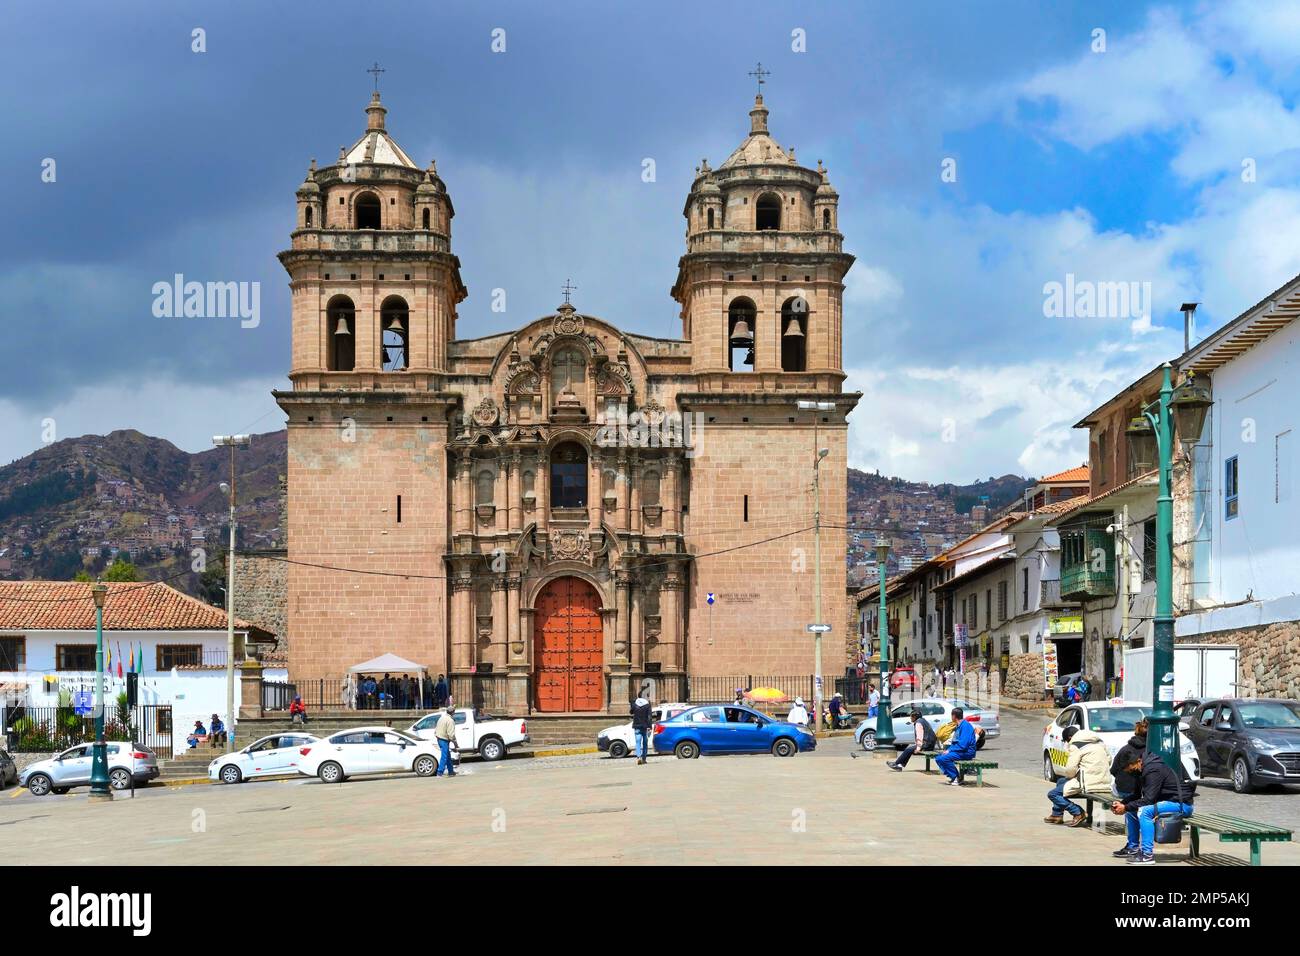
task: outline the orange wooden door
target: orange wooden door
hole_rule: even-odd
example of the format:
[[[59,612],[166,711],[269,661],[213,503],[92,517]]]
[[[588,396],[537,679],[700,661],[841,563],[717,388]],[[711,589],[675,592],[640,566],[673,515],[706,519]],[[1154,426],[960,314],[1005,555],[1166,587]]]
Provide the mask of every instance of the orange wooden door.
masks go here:
[[[600,711],[603,704],[603,633],[599,611],[601,602],[598,593],[591,585],[578,578],[558,578],[546,586],[537,599],[535,617],[536,707],[540,712]]]

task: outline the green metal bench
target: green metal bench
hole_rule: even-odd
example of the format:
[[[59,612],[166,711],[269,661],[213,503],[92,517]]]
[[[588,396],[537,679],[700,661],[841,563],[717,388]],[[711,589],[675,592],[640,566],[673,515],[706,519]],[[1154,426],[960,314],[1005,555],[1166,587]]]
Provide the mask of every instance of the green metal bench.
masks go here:
[[[979,760],[959,760],[956,764],[959,773],[963,775],[975,773],[978,787],[983,787],[982,774],[984,770],[998,769],[998,762]],[[931,773],[931,761],[943,751],[921,751],[916,754],[925,758],[925,773]]]
[[[1200,829],[1219,834],[1220,842],[1250,844],[1250,862],[1253,867],[1261,864],[1261,844],[1268,842],[1291,842],[1292,831],[1281,827],[1247,820],[1225,814],[1196,811],[1184,821],[1190,828],[1190,859],[1196,859],[1200,854]]]

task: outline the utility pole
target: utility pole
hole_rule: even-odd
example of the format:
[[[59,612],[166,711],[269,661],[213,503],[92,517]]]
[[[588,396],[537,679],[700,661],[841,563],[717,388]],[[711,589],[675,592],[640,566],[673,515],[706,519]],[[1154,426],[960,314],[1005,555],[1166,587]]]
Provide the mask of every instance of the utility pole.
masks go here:
[[[223,482],[223,490],[227,490],[229,495],[229,543],[227,557],[227,569],[226,607],[227,615],[227,703],[225,749],[230,752],[234,745],[235,705],[235,687],[234,664],[235,655],[234,622],[235,559],[236,539],[236,480],[235,447],[247,447],[250,443],[250,435],[219,435],[213,437],[213,446],[230,448],[230,481],[227,487]]]
[[[821,462],[829,453],[829,449],[819,448],[818,423],[814,415],[814,441],[815,453],[813,465],[814,513],[814,600],[813,615],[815,652],[814,669],[814,704],[813,727],[814,737],[818,733],[824,694],[822,668],[822,635],[823,631],[822,610],[821,566],[820,466]],[[832,411],[835,407],[834,402],[797,401],[797,407],[802,410],[821,411]]]

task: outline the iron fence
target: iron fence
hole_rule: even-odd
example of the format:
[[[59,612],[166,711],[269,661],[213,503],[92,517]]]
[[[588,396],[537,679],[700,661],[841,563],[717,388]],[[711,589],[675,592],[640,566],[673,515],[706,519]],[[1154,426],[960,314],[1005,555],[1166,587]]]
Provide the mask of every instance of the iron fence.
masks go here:
[[[688,702],[696,704],[717,703],[728,703],[734,700],[736,689],[749,690],[761,687],[770,687],[779,690],[792,700],[799,696],[810,702],[813,696],[813,679],[811,675],[786,676],[765,676],[745,675],[741,676],[692,676],[687,679]]]
[[[452,697],[458,707],[465,706],[480,710],[503,713],[508,709],[508,675],[488,674],[475,674],[473,675],[453,675],[450,679],[450,688]]]
[[[59,751],[78,744],[95,741],[96,723],[94,714],[78,714],[72,706],[36,707],[17,705],[5,708],[1,717],[8,748],[16,752],[41,753]],[[115,702],[104,706],[104,731],[106,740],[136,742],[170,754],[172,728],[170,705],[142,705],[135,708],[119,708]]]
[[[287,711],[297,693],[296,684],[268,682],[264,681],[261,686],[262,711]]]

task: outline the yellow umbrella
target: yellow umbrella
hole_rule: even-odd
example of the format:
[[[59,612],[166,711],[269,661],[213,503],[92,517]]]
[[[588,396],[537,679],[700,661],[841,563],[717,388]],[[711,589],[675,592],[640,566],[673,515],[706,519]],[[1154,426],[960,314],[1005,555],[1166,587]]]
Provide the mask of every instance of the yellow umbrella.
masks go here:
[[[789,696],[779,689],[770,687],[757,687],[746,692],[744,696],[749,699],[755,701],[761,701],[770,703],[783,702],[790,700]]]

